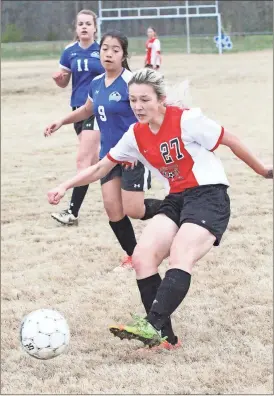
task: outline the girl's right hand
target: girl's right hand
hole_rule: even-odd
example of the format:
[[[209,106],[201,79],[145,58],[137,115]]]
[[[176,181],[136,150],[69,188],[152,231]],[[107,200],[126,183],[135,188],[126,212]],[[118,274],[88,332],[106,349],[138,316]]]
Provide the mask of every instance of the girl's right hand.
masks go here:
[[[44,136],[46,137],[51,136],[51,134],[58,130],[63,124],[62,121],[58,121],[58,122],[53,123],[47,126],[44,131]]]
[[[64,78],[69,75],[67,74],[69,73],[65,73],[61,71],[57,71],[59,72],[55,72],[52,76],[53,80],[57,83],[59,83],[63,82]]]

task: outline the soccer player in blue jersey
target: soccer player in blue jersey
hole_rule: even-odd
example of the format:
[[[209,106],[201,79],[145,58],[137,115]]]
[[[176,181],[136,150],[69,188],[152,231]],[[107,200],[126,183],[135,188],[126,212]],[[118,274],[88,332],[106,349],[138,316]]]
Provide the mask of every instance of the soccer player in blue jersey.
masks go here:
[[[101,143],[100,160],[104,157],[109,150],[116,145],[131,124],[137,121],[131,108],[128,95],[128,82],[132,76],[127,62],[128,52],[128,40],[122,33],[115,31],[105,33],[100,42],[100,58],[105,71],[102,75],[95,77],[90,86],[87,100],[85,104],[59,121],[49,125],[45,130],[45,136],[49,136],[63,125],[78,122],[95,114],[100,129]],[[109,223],[122,248],[128,254],[123,263],[126,266],[131,266],[131,257],[136,244],[136,239],[132,225],[128,216],[137,219],[145,220],[154,216],[160,205],[161,201],[157,199],[144,199],[144,191],[150,187],[151,181],[151,174],[139,161],[133,169],[127,169],[118,163],[101,181],[102,193],[105,209],[109,218]]]
[[[72,91],[70,105],[74,111],[85,103],[88,93],[89,86],[93,78],[105,71],[100,62],[99,45],[95,40],[95,36],[97,29],[96,14],[89,10],[82,10],[77,14],[76,21],[76,32],[74,42],[66,47],[61,56],[60,63],[60,71],[53,74],[53,78],[56,84],[62,88],[67,87],[72,76]],[[95,116],[92,115],[84,120],[74,123],[74,128],[77,134],[79,141],[79,147],[77,155],[77,170],[79,171],[89,166],[98,162],[98,157],[100,138],[100,133],[95,123]],[[69,208],[58,213],[52,213],[52,217],[60,223],[70,225],[78,223],[78,213],[87,192],[88,185],[77,187],[73,190]]]

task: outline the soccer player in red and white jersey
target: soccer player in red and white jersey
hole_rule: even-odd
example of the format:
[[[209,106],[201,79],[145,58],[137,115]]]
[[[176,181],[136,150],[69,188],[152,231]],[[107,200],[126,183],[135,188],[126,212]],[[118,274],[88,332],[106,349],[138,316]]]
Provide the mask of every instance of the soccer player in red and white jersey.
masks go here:
[[[145,68],[134,73],[129,83],[129,95],[131,106],[139,122],[132,125],[115,147],[111,149],[107,156],[97,164],[88,168],[48,193],[48,199],[51,204],[57,204],[69,188],[87,184],[102,178],[118,163],[133,163],[138,159],[164,182],[169,192],[160,207],[157,215],[151,219],[142,234],[133,254],[133,264],[142,301],[147,313],[146,319],[135,316],[133,324],[111,326],[109,331],[121,338],[137,339],[150,346],[159,346],[168,349],[172,349],[178,346],[179,342],[172,330],[170,317],[186,296],[190,286],[192,269],[196,262],[209,252],[213,245],[218,246],[229,222],[230,214],[230,201],[227,191],[229,184],[222,164],[214,152],[220,144],[228,147],[239,158],[258,174],[264,177],[273,179],[273,166],[266,166],[235,136],[214,121],[208,118],[197,108],[189,109],[166,105],[166,97],[163,77],[156,71]],[[170,268],[162,281],[158,272],[158,267],[168,255]]]
[[[146,44],[146,50],[145,67],[151,68],[157,70],[159,70],[161,63],[161,46],[159,38],[158,39],[156,31],[153,27],[149,27],[147,30],[148,41],[147,39]]]

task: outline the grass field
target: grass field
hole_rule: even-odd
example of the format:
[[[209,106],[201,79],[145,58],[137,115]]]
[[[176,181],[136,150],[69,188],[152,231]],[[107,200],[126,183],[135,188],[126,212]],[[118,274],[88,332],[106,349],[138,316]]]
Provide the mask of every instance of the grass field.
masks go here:
[[[1,239],[2,243],[1,282],[1,370],[1,394],[249,394],[273,394],[273,310],[273,254],[272,181],[264,179],[255,174],[223,146],[216,152],[221,158],[231,184],[229,189],[232,211],[231,221],[220,247],[213,250],[194,267],[191,289],[186,299],[173,316],[175,330],[183,343],[182,348],[172,352],[138,354],[139,342],[121,341],[109,334],[108,326],[114,322],[128,321],[130,312],[144,314],[137,289],[133,270],[116,270],[123,254],[110,229],[102,203],[99,182],[91,185],[81,211],[78,227],[64,228],[49,217],[52,210],[46,199],[46,192],[69,176],[74,175],[77,140],[72,127],[67,125],[47,140],[43,136],[43,128],[69,111],[70,88],[60,90],[52,81],[51,74],[59,68],[57,60],[2,61],[2,118]],[[163,56],[163,72],[169,84],[179,87],[179,82],[188,78],[193,105],[201,107],[208,116],[214,118],[245,141],[252,151],[268,164],[273,162],[273,50],[264,50],[259,52],[228,54],[224,56],[171,54]],[[42,307],[54,308],[64,314],[70,325],[72,338],[68,352],[53,360],[44,362],[31,358],[21,350],[18,339],[20,322],[25,314]],[[147,196],[163,197],[163,187],[153,179],[153,187]],[[131,63],[133,71],[143,65],[143,56],[132,56]],[[132,221],[138,238],[145,225],[143,221]],[[64,209],[70,197],[69,192],[59,208]],[[169,263],[164,262],[159,272],[163,275]]]
[[[40,42],[18,43],[1,43],[1,56],[3,60],[42,59],[53,59],[60,56],[61,52],[68,43],[67,41],[58,41],[54,42]],[[273,48],[273,35],[260,35],[258,36],[232,37],[233,45],[232,53],[236,52],[262,50]],[[174,53],[187,53],[187,43],[185,37],[172,37],[161,37],[161,42],[163,54]],[[191,37],[190,44],[192,53],[218,53],[217,49],[212,37]],[[131,55],[141,55],[144,51],[145,36],[140,38],[129,38],[129,51]]]

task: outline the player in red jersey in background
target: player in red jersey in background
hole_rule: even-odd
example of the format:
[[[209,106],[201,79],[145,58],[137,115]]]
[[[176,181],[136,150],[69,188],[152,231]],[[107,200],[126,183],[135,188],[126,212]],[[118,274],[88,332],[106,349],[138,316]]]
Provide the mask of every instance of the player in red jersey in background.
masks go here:
[[[229,222],[230,214],[230,202],[227,190],[229,184],[221,162],[214,152],[220,144],[227,146],[239,158],[258,174],[264,177],[273,179],[273,166],[266,166],[235,136],[214,121],[208,118],[197,108],[188,109],[166,104],[166,97],[163,77],[156,71],[145,68],[135,72],[128,84],[130,103],[138,122],[132,125],[115,147],[99,163],[88,168],[48,193],[48,199],[51,204],[58,204],[67,190],[74,187],[91,183],[103,177],[118,163],[140,161],[165,183],[170,191],[161,205],[158,212],[145,228],[133,253],[133,264],[142,301],[147,313],[146,319],[134,315],[134,322],[130,325],[116,325],[110,327],[110,331],[122,339],[138,339],[146,345],[172,349],[180,345],[178,339],[173,333],[170,316],[182,302],[189,290],[192,270],[195,263],[208,253],[213,245],[218,246]],[[158,271],[158,267],[168,255],[170,268],[162,281]]]
[[[161,47],[159,37],[158,39],[156,31],[153,27],[149,27],[147,30],[148,41],[147,39],[146,44],[146,50],[145,67],[151,68],[157,70],[159,70],[161,63]]]

